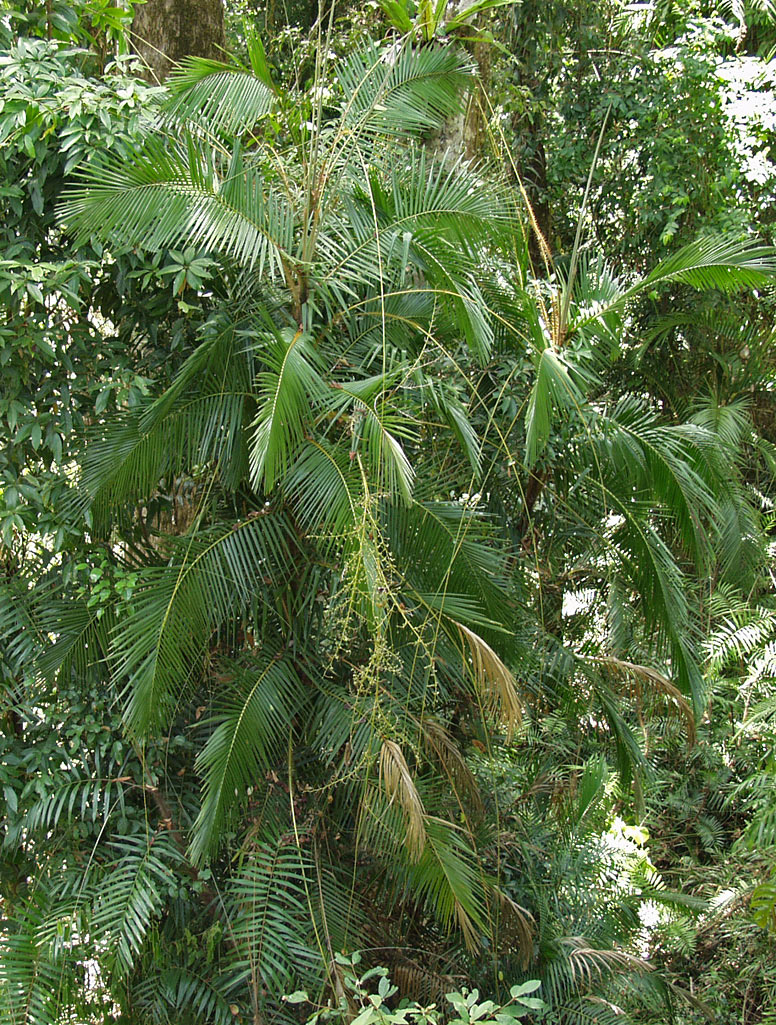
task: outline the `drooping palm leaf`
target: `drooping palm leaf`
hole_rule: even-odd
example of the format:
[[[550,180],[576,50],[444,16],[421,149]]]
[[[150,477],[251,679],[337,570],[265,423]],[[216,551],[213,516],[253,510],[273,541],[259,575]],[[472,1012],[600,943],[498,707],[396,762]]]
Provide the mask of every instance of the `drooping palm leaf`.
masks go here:
[[[176,542],[176,554],[167,566],[150,566],[139,576],[137,610],[120,622],[113,637],[112,656],[116,677],[128,679],[127,724],[132,731],[142,735],[149,726],[163,723],[175,707],[175,702],[200,665],[213,631],[247,606],[251,599],[261,600],[265,579],[276,584],[284,580],[290,563],[289,526],[281,513],[263,513],[240,524],[213,529]]]
[[[771,248],[759,245],[752,241],[726,236],[710,236],[690,243],[660,263],[642,278],[593,310],[585,313],[573,323],[573,329],[578,330],[595,320],[601,319],[622,308],[639,295],[664,283],[675,281],[684,283],[698,289],[711,289],[728,290],[761,287],[769,282],[776,272],[776,259]]]
[[[277,336],[265,339],[261,347],[262,356],[269,368],[258,376],[259,410],[254,421],[250,452],[250,471],[253,484],[258,488],[262,483],[268,492],[284,476],[297,453],[304,437],[306,428],[311,422],[310,413],[326,401],[327,389],[319,371],[318,358],[310,338],[300,329],[295,332],[288,330]]]
[[[583,401],[583,397],[570,375],[559,352],[551,346],[546,346],[539,355],[535,379],[530,393],[526,415],[526,464],[529,469],[534,465],[549,438],[552,425],[552,415],[555,408],[568,409],[579,409]]]
[[[209,735],[197,758],[196,767],[204,779],[202,804],[192,832],[191,858],[199,864],[218,846],[224,825],[232,809],[242,807],[249,787],[258,785],[258,780],[270,769],[287,747],[297,715],[305,715],[306,695],[292,663],[279,652],[264,651],[264,661],[246,665],[223,665],[216,709],[203,726],[210,730]]]

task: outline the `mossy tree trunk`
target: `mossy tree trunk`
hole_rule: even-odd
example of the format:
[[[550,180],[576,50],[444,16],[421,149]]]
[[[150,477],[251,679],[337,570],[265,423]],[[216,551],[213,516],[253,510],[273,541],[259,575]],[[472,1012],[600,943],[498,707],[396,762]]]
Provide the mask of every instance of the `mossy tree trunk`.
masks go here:
[[[222,0],[148,0],[136,7],[132,30],[135,49],[147,66],[146,76],[150,81],[163,82],[179,61],[190,55],[223,60],[225,44],[224,15]]]

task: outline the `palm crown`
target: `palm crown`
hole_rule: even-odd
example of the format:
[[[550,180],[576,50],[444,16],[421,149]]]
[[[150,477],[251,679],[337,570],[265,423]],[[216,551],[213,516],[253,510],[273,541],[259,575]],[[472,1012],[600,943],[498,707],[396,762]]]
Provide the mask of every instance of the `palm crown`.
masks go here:
[[[167,977],[177,1005],[213,1017],[246,985],[255,1008],[276,1002],[302,971],[337,988],[334,951],[361,946],[412,945],[423,930],[442,945],[456,934],[474,958],[485,937],[518,936],[524,968],[532,956],[530,917],[501,886],[498,822],[465,758],[465,745],[512,737],[526,704],[545,710],[559,703],[605,724],[625,778],[645,760],[620,704],[622,693],[668,702],[690,722],[703,697],[693,643],[692,600],[681,566],[704,565],[733,510],[746,508],[714,431],[701,424],[668,425],[640,399],[627,396],[612,407],[601,387],[600,366],[626,331],[629,302],[668,281],[723,288],[759,284],[773,269],[770,255],[751,245],[718,238],[690,246],[637,282],[620,282],[601,259],[574,260],[570,272],[539,283],[532,274],[517,206],[497,176],[435,152],[428,139],[458,111],[472,70],[463,52],[447,45],[367,47],[337,65],[337,92],[282,90],[271,80],[260,45],[251,44],[251,70],[194,59],[172,82],[170,99],[142,149],[127,160],[101,159],[62,210],[67,228],[117,246],[190,247],[220,256],[222,302],[172,387],[158,398],[96,429],[85,448],[79,502],[118,560],[138,571],[132,600],[99,617],[80,599],[27,596],[28,614],[60,638],[38,658],[43,675],[103,671],[125,703],[125,722],[138,752],[182,724],[193,731],[197,783],[183,773],[162,841],[115,844],[94,872],[122,864],[133,883],[100,891],[98,874],[87,896],[96,935],[106,935],[114,970],[126,973],[140,957],[180,863],[219,874],[219,895],[209,894],[223,927],[217,972],[204,984]],[[605,578],[611,607],[602,635],[578,648],[563,643],[561,613],[534,593],[558,564]],[[170,488],[188,481],[187,530],[152,535],[146,513],[162,481]],[[534,522],[550,515],[563,520],[564,552],[542,551]],[[65,803],[37,811],[42,826],[62,815]]]

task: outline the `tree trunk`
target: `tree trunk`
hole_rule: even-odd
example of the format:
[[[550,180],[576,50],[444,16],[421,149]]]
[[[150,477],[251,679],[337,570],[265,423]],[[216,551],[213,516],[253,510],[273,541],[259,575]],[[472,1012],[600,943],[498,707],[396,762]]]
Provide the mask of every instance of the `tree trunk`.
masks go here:
[[[479,38],[474,42],[473,53],[478,69],[477,80],[468,105],[464,126],[464,142],[466,159],[476,160],[483,156],[486,143],[486,132],[488,120],[488,103],[487,98],[491,85],[491,45],[489,41]]]
[[[442,128],[428,139],[427,144],[430,152],[454,163],[462,157],[471,161],[476,161],[483,157],[485,151],[488,103],[486,98],[491,85],[491,41],[477,39],[472,47],[466,47],[474,58],[477,66],[477,77],[465,110],[449,119]],[[448,7],[448,14],[458,8]]]
[[[135,8],[132,33],[135,50],[146,65],[146,76],[149,81],[162,83],[180,60],[191,55],[224,60],[225,36],[222,0],[147,0]]]

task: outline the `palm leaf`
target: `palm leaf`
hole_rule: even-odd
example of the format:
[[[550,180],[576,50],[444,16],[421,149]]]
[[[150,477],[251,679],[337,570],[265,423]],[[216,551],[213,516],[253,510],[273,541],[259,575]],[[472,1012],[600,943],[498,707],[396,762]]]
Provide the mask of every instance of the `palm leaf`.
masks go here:
[[[31,804],[25,818],[25,827],[32,832],[45,832],[55,829],[63,818],[70,821],[107,823],[111,815],[125,815],[124,789],[128,778],[97,778],[85,775],[73,767],[62,772],[63,781],[54,784],[48,793]]]
[[[386,531],[394,558],[407,583],[419,593],[470,595],[493,622],[500,622],[510,604],[510,596],[506,581],[505,553],[489,536],[489,525],[485,517],[456,503],[417,501],[408,509],[394,504],[386,504],[383,512]]]
[[[473,68],[463,52],[452,47],[414,49],[405,45],[398,54],[389,54],[372,44],[353,54],[338,67],[338,77],[345,99],[342,116],[344,124],[358,133],[417,136],[441,127],[446,120],[462,108],[462,93],[469,83]]]
[[[759,246],[750,240],[742,240],[728,236],[712,236],[690,243],[660,263],[647,275],[595,310],[582,315],[572,326],[575,331],[624,307],[634,298],[663,284],[674,281],[684,283],[698,289],[716,289],[726,291],[737,289],[762,287],[776,274],[776,261],[772,247]]]
[[[185,59],[182,64],[166,81],[172,96],[165,106],[166,114],[173,119],[193,120],[206,127],[208,131],[239,137],[255,127],[258,122],[272,111],[276,104],[276,97],[267,83],[238,65],[193,56]]]
[[[664,541],[653,527],[638,520],[633,514],[633,507],[618,503],[614,506],[626,521],[617,531],[617,543],[634,591],[638,595],[640,608],[648,629],[658,631],[668,642],[672,666],[672,674],[682,694],[692,698],[695,717],[702,713],[705,688],[702,674],[691,642],[692,622],[687,594],[687,582]]]
[[[718,514],[719,502],[725,495],[721,490],[721,479],[711,465],[715,443],[714,437],[702,428],[693,424],[669,425],[660,423],[656,414],[647,408],[642,401],[630,396],[623,396],[610,416],[599,412],[595,425],[604,431],[606,458],[620,479],[630,479],[639,493],[649,493],[662,503],[678,526],[686,547],[700,563],[707,546],[707,530]]]
[[[281,515],[269,513],[226,527],[216,528],[177,542],[177,553],[167,566],[148,567],[141,573],[136,594],[136,610],[122,620],[115,631],[112,650],[115,677],[127,679],[129,698],[125,714],[128,727],[139,736],[151,726],[165,722],[183,688],[196,672],[213,632],[263,591],[261,582],[266,578],[276,582],[283,581],[290,565],[289,526]]]
[[[426,845],[425,810],[410,770],[400,746],[392,740],[384,739],[380,749],[379,766],[380,781],[390,804],[396,802],[401,809],[405,819],[405,842],[411,859],[416,860],[420,858]]]
[[[305,712],[305,692],[291,662],[267,651],[265,664],[223,667],[217,711],[203,724],[212,731],[196,760],[196,768],[204,778],[202,806],[194,825],[190,851],[194,863],[201,863],[217,847],[230,810],[244,806],[248,787],[256,782],[277,760],[286,746],[296,717]]]
[[[215,1025],[227,1025],[234,1020],[233,1003],[219,985],[223,980],[199,974],[189,968],[176,966],[165,969],[154,983],[155,997],[177,1016],[193,1014],[196,1020],[211,1022]]]
[[[67,981],[62,971],[62,966],[52,954],[51,945],[42,941],[40,934],[44,921],[44,914],[41,908],[31,903],[15,912],[13,925],[0,935],[0,1024],[5,1025],[48,1025],[57,1018],[57,1011],[63,988]]]
[[[219,173],[217,155],[185,128],[179,145],[152,136],[129,161],[107,160],[93,166],[86,175],[87,186],[72,190],[61,208],[62,219],[81,242],[96,234],[119,239],[125,245],[139,245],[150,251],[186,245],[227,255],[243,265],[284,281],[283,264],[288,259],[293,240],[293,214],[284,195],[267,183],[255,165],[244,166],[242,147],[236,143],[230,164]]]
[[[522,705],[517,684],[512,673],[493,649],[477,633],[460,623],[455,624],[464,642],[473,679],[479,694],[481,704],[486,713],[493,716],[505,724],[509,737],[522,720]]]
[[[253,433],[250,449],[250,471],[253,484],[257,489],[262,483],[268,492],[287,473],[291,463],[297,454],[311,420],[310,411],[326,402],[327,390],[318,368],[318,358],[309,338],[300,330],[294,333],[289,330],[265,341],[261,353],[269,368],[258,376],[260,409],[252,425]]]
[[[379,488],[391,498],[396,497],[409,505],[412,501],[412,489],[415,473],[396,435],[400,433],[407,439],[413,440],[415,436],[407,424],[406,417],[395,415],[378,408],[376,404],[370,407],[365,407],[361,431],[361,438],[368,457],[368,462]]]
[[[552,426],[553,412],[556,407],[565,409],[572,408],[579,409],[584,401],[582,395],[569,374],[568,369],[558,351],[553,346],[548,346],[539,353],[535,379],[529,397],[526,418],[526,465],[529,469],[534,465],[549,439]]]
[[[173,867],[182,858],[167,835],[163,834],[150,838],[146,836],[128,836],[111,841],[111,846],[117,853],[116,859],[107,866],[107,878],[101,880],[94,901],[91,925],[96,937],[108,944],[114,958],[116,970],[122,974],[131,971],[152,924],[167,902],[169,888],[177,883]]]
[[[300,448],[298,457],[290,468],[284,484],[284,490],[301,522],[307,530],[316,535],[325,543],[341,544],[354,531],[361,507],[361,481],[353,471],[353,463],[345,447],[334,445],[323,439],[308,439]]]
[[[415,899],[429,908],[443,927],[460,929],[469,950],[474,952],[479,946],[482,935],[487,932],[487,899],[480,871],[474,853],[467,843],[462,833],[450,824],[439,819],[427,818],[425,825],[426,843],[419,859],[405,864],[402,874],[407,892]]]
[[[315,867],[308,853],[293,843],[282,843],[257,842],[229,882],[224,897],[230,932],[235,944],[232,965],[247,977],[258,977],[273,996],[291,991],[296,981],[314,976],[321,966],[320,953],[313,948],[312,910],[308,896],[309,883],[315,878]]]

